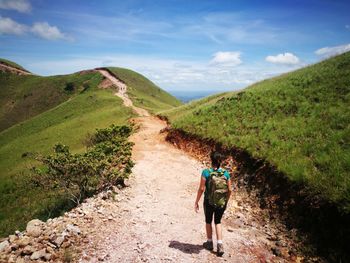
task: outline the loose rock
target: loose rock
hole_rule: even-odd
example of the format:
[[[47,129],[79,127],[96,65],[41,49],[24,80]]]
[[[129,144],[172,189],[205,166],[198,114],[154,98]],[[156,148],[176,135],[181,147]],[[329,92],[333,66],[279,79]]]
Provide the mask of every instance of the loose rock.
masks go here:
[[[46,256],[46,249],[41,249],[43,250],[36,251],[31,255],[30,259],[33,260],[37,260],[41,258],[46,258],[47,254]]]
[[[15,235],[10,235],[9,238],[9,242],[12,243],[17,239],[17,236]]]
[[[21,238],[17,241],[17,243],[20,247],[24,247],[30,244],[30,238],[27,236],[25,236]]]
[[[22,250],[22,254],[26,255],[30,255],[35,251],[33,247],[28,245],[29,246],[24,247],[23,252]]]
[[[60,236],[58,237],[53,241],[55,245],[59,248],[65,240],[65,237],[64,236]]]
[[[39,237],[43,230],[42,231],[43,222],[41,220],[35,219],[28,222],[26,229],[27,235],[30,236],[35,237]]]
[[[18,263],[25,263],[25,259],[21,257],[18,257],[15,262]]]
[[[81,229],[80,231],[79,227],[75,226],[71,224],[68,224],[66,228],[67,232],[68,230],[69,232],[74,234],[77,235],[81,233]]]
[[[9,247],[10,243],[6,240],[0,243],[0,252],[4,251],[5,250]]]

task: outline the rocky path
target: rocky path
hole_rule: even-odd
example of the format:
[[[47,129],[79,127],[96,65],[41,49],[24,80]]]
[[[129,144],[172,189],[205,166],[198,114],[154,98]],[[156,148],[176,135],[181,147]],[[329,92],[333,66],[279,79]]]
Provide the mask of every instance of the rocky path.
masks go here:
[[[119,97],[123,100],[124,105],[127,107],[132,107],[135,112],[140,116],[150,116],[148,112],[144,109],[136,107],[135,107],[130,99],[127,94],[127,86],[122,81],[118,79],[107,70],[102,68],[98,69],[95,69],[106,78],[111,81],[112,84],[117,87],[118,91],[114,94]]]
[[[238,205],[239,198],[232,198],[226,216],[223,233],[225,242],[226,252],[222,258],[218,258],[215,254],[203,249],[201,244],[206,238],[204,228],[204,218],[202,206],[199,214],[195,213],[193,207],[201,171],[204,167],[199,161],[194,159],[165,141],[165,135],[159,132],[167,126],[164,122],[148,114],[143,109],[135,108],[125,92],[122,86],[117,95],[122,97],[126,105],[132,107],[141,116],[135,120],[141,128],[130,138],[134,143],[133,158],[136,163],[133,172],[129,187],[116,197],[117,202],[111,204],[106,212],[117,216],[116,220],[109,220],[100,225],[96,225],[94,231],[80,261],[81,262],[96,262],[100,261],[113,262],[219,262],[223,261],[236,262],[286,262],[283,258],[275,256],[271,249],[273,231],[269,227],[268,222],[254,224],[254,214],[248,206],[242,207]],[[98,70],[115,84],[121,84],[109,72]]]
[[[271,231],[266,231],[269,225],[257,225],[253,218],[254,216],[247,207],[243,208],[238,205],[237,200],[232,199],[224,221],[224,240],[227,251],[221,259],[214,254],[202,249],[202,242],[205,241],[204,218],[202,208],[199,214],[194,213],[193,206],[199,181],[202,164],[166,142],[160,131],[165,127],[165,123],[153,117],[141,117],[137,119],[141,127],[139,131],[133,135],[132,140],[135,144],[133,156],[136,163],[130,183],[130,187],[123,191],[119,200],[109,212],[118,215],[117,221],[107,221],[102,225],[96,225],[96,234],[90,242],[90,247],[85,251],[88,251],[79,262],[96,262],[103,260],[107,262],[219,262],[223,261],[236,262],[286,262],[280,257],[276,257],[271,250]]]
[[[55,262],[206,262],[235,262],[239,263],[268,262],[301,262],[302,258],[290,249],[293,247],[286,230],[280,225],[270,222],[267,215],[254,203],[246,192],[235,189],[223,219],[225,254],[221,259],[214,254],[203,249],[201,244],[205,241],[204,218],[202,205],[198,214],[194,212],[193,206],[203,164],[186,153],[176,148],[165,140],[165,133],[160,132],[166,127],[166,123],[150,115],[145,110],[133,106],[124,89],[117,92],[125,104],[133,108],[140,116],[133,121],[140,127],[131,139],[135,144],[133,151],[133,158],[136,164],[127,187],[121,190],[115,187],[114,191],[107,191],[85,201],[79,206],[63,216],[43,222],[35,220],[28,223],[27,231],[17,232],[0,242],[0,262],[37,262],[37,260]],[[118,87],[120,81],[107,71],[99,69],[99,72],[109,79]]]

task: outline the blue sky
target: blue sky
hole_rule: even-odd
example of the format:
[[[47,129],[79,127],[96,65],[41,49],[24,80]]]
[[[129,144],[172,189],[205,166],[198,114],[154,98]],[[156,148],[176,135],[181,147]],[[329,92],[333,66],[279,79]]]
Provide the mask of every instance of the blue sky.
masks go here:
[[[206,91],[215,92],[239,89],[257,81],[313,63],[334,55],[350,50],[350,1],[319,0],[265,1],[161,0],[157,1],[143,0],[106,1],[88,0],[66,0],[56,1],[34,0],[0,0],[0,56],[17,62],[36,74],[46,75],[63,74],[101,66],[117,66],[130,68],[145,75],[161,87],[169,91]]]

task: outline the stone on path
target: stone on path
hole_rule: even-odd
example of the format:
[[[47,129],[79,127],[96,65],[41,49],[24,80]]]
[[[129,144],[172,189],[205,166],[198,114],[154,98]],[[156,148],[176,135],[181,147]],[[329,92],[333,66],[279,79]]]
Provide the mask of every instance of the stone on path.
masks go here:
[[[37,237],[39,237],[43,231],[42,226],[43,226],[43,222],[42,221],[38,219],[34,219],[34,220],[29,221],[27,225],[26,230],[28,236]]]

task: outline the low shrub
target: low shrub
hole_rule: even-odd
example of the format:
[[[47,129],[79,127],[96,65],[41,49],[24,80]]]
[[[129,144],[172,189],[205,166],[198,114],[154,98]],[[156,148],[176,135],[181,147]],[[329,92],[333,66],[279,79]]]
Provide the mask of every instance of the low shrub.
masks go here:
[[[118,184],[124,185],[124,179],[128,177],[134,164],[131,159],[131,152],[133,144],[127,140],[133,130],[127,126],[117,126],[113,125],[104,129],[97,129],[96,133],[90,136],[89,144],[86,152],[82,153],[72,154],[67,146],[59,143],[54,146],[54,153],[47,156],[36,155],[36,159],[42,163],[42,166],[33,168],[35,175],[32,180],[34,186],[50,190],[53,190],[76,204],[78,204],[87,197]]]

